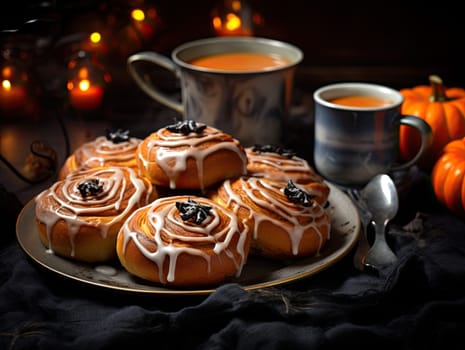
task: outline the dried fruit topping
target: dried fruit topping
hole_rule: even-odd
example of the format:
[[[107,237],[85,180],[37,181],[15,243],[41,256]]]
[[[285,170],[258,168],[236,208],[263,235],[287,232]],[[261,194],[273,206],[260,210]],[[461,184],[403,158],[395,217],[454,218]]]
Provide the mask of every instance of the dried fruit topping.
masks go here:
[[[193,200],[189,198],[186,202],[176,202],[176,207],[181,213],[181,218],[185,221],[189,220],[193,220],[197,225],[201,224],[210,214],[211,206],[205,205],[200,204]]]
[[[295,185],[292,180],[289,180],[287,185],[284,190],[284,194],[288,197],[291,202],[305,206],[311,206],[312,202],[312,200],[315,196],[301,189],[296,186]]]
[[[117,143],[127,142],[129,139],[129,130],[116,129],[118,130],[114,131],[107,130],[107,133],[106,138],[116,144]]]
[[[294,152],[290,149],[288,149],[273,145],[259,145],[257,144],[253,146],[252,151],[256,153],[275,153],[281,155],[290,159],[291,158],[295,156],[295,152]]]
[[[192,120],[187,120],[183,121],[180,121],[175,124],[170,125],[165,128],[168,130],[174,133],[180,133],[184,135],[187,135],[192,132],[197,133],[202,133],[206,126],[205,124],[197,123],[196,121]]]
[[[103,191],[103,187],[101,183],[100,185],[99,179],[91,179],[81,183],[77,187],[82,197],[84,198],[97,195]]]

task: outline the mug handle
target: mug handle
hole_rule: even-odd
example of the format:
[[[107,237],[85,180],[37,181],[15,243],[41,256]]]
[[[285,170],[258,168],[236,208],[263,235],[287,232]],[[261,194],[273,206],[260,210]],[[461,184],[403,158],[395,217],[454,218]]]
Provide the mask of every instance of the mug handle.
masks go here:
[[[418,151],[414,157],[408,161],[399,165],[393,167],[391,170],[399,170],[404,169],[411,166],[417,162],[420,158],[432,144],[433,140],[432,130],[430,126],[427,122],[420,118],[413,116],[405,115],[400,118],[400,123],[417,129],[420,133],[421,137],[421,142],[420,147]]]
[[[135,63],[139,61],[143,61],[158,65],[174,73],[178,79],[177,72],[177,68],[174,62],[165,56],[151,51],[145,51],[143,52],[136,53],[128,57],[127,61],[128,71],[139,87],[149,96],[155,100],[168,107],[182,114],[185,112],[182,103],[162,92],[156,87],[147,83],[135,68]]]

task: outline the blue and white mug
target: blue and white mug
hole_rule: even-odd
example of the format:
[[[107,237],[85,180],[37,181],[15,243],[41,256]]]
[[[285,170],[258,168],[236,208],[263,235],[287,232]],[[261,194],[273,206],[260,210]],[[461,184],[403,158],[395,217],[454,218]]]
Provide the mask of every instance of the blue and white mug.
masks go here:
[[[255,144],[281,144],[283,125],[290,111],[295,69],[304,57],[302,51],[293,45],[277,40],[255,37],[213,37],[184,43],[173,50],[170,58],[153,51],[146,51],[133,54],[127,60],[129,72],[139,87],[149,96],[160,103],[180,113],[183,119],[191,119],[225,131],[235,137],[245,146],[251,146]],[[201,57],[227,53],[258,53],[281,57],[286,61],[279,66],[244,70],[211,68],[207,68],[192,64],[192,61]],[[181,97],[169,95],[161,89],[160,84],[148,81],[138,66],[141,61],[156,65],[174,73],[180,83]]]
[[[345,186],[363,186],[376,175],[382,173],[387,173],[408,168],[415,164],[425,151],[430,147],[432,140],[432,131],[430,125],[421,118],[401,114],[401,106],[404,100],[403,95],[398,91],[382,85],[358,82],[328,84],[316,90],[313,95],[314,105],[314,146],[313,155],[315,168],[323,177],[332,182]],[[399,133],[401,124],[416,128],[421,135],[421,146],[415,157],[403,163],[398,163],[399,155]],[[350,97],[351,96],[368,96],[385,102],[376,106],[352,106],[340,104],[337,99]]]

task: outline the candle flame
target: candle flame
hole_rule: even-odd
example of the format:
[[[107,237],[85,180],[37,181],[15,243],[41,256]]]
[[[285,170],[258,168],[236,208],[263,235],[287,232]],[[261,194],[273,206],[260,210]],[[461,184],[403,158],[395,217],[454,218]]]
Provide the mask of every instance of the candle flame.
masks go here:
[[[78,86],[81,91],[85,91],[89,90],[90,86],[90,81],[86,79],[84,79],[80,81]]]
[[[132,10],[131,15],[132,18],[136,21],[140,22],[144,21],[145,17],[145,14],[143,10],[139,9],[135,8],[137,9]]]
[[[212,21],[213,27],[217,30],[221,30],[221,29],[232,32],[236,31],[241,28],[242,24],[240,17],[233,13],[229,13],[225,15],[225,20],[224,24],[219,16],[215,16]]]
[[[89,39],[92,43],[97,44],[101,41],[102,38],[100,33],[98,32],[94,32],[90,34]]]
[[[6,79],[2,81],[2,88],[5,90],[9,91],[11,88],[11,82],[8,80]]]
[[[226,21],[225,26],[227,30],[232,31],[236,30],[241,27],[241,20],[236,14],[232,13],[228,13],[226,16]]]

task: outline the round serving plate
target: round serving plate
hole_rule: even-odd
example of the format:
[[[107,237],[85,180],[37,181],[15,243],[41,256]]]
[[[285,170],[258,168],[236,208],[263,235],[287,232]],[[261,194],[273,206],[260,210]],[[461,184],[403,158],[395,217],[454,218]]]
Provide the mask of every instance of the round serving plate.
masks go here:
[[[331,219],[331,238],[318,256],[304,258],[284,260],[272,260],[249,255],[247,263],[244,267],[240,277],[228,281],[228,283],[237,283],[247,290],[269,287],[291,282],[310,276],[326,269],[341,260],[354,246],[358,239],[360,232],[360,222],[357,210],[348,196],[329,182],[330,190],[327,211]],[[186,289],[167,287],[144,281],[131,275],[117,262],[106,264],[90,264],[82,263],[63,258],[48,252],[40,241],[39,236],[34,220],[34,213],[35,203],[32,199],[23,208],[18,218],[16,228],[18,241],[21,247],[33,261],[51,271],[64,277],[111,290],[125,291],[132,293],[145,293],[177,295],[202,295],[214,293],[215,288]]]

